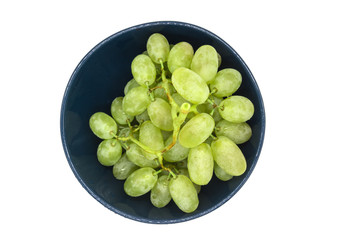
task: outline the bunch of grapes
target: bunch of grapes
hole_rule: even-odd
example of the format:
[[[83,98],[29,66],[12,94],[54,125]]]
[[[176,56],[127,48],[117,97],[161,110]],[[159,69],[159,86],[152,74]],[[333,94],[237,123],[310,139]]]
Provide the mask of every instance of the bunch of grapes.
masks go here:
[[[190,43],[182,42],[170,45],[166,37],[159,33],[154,33],[148,38],[145,51],[134,58],[131,64],[132,79],[126,85],[124,89],[124,95],[114,99],[111,105],[111,114],[97,112],[92,115],[89,121],[90,128],[95,135],[102,140],[97,149],[97,159],[103,165],[109,167],[113,166],[112,173],[118,180],[124,180],[124,192],[133,198],[150,192],[150,200],[154,206],[161,208],[165,206],[172,200],[183,211],[187,213],[195,211],[199,204],[198,194],[203,186],[207,185],[214,175],[222,181],[229,181],[234,177],[242,175],[246,169],[246,159],[238,145],[248,141],[253,133],[247,121],[254,115],[254,106],[248,98],[238,95],[233,95],[239,88],[242,82],[242,76],[236,69],[230,68],[219,69],[221,58],[214,47],[207,45],[200,46],[195,52]]]

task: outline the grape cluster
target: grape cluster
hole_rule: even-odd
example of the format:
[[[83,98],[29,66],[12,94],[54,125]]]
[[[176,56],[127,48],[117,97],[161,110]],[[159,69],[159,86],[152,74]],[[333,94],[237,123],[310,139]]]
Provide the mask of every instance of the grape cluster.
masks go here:
[[[172,199],[183,212],[189,213],[195,211],[199,204],[198,194],[203,186],[208,184],[214,175],[222,181],[227,181],[244,173],[246,169],[246,160],[238,145],[248,141],[253,133],[247,121],[254,115],[254,106],[248,98],[238,95],[233,95],[240,87],[242,80],[242,75],[236,69],[228,68],[218,70],[222,59],[213,46],[207,45],[200,46],[195,52],[192,46],[186,42],[180,42],[173,45],[160,33],[154,33],[148,38],[145,51],[134,58],[131,64],[132,79],[126,85],[124,89],[124,97],[120,96],[114,99],[111,105],[111,115],[101,112],[96,112],[90,117],[89,124],[93,133],[102,140],[97,149],[97,159],[103,165],[109,167],[113,166],[112,171],[116,179],[124,181],[124,192],[133,198],[150,192],[150,199],[153,205],[159,208],[166,206]]]

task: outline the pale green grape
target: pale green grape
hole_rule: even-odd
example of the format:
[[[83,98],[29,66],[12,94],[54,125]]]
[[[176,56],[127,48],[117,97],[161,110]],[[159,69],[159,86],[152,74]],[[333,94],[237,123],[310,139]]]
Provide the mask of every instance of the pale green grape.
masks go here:
[[[136,165],[140,167],[152,167],[154,168],[159,167],[159,162],[155,160],[151,159],[148,159],[144,156],[142,148],[140,148],[137,144],[133,143],[132,142],[129,146],[129,149],[126,150],[126,155],[128,159]]]
[[[177,140],[174,146],[169,150],[164,153],[163,156],[164,159],[169,162],[175,162],[182,161],[183,159],[187,158],[189,152],[189,148],[186,148],[181,145],[178,140]],[[171,135],[165,142],[165,146],[167,146],[171,144],[173,139],[173,135]]]
[[[233,93],[237,91],[240,86],[242,82],[242,77],[240,73],[235,69],[229,68],[225,68],[227,69],[220,70],[216,75],[214,79],[211,83],[210,86],[210,90],[216,89],[216,92],[212,94],[217,97],[227,97],[232,95]]]
[[[220,54],[218,53],[217,52],[218,60],[218,66],[219,68],[222,62],[222,58]]]
[[[169,190],[169,184],[168,177],[165,175],[163,175],[159,177],[154,187],[152,188],[150,196],[151,203],[156,207],[161,208],[167,205],[171,200],[171,196]]]
[[[140,114],[146,110],[148,106],[151,102],[150,98],[148,94],[148,90],[146,87],[140,86],[138,87],[133,88],[124,96],[122,106],[125,113],[131,116],[135,116]]]
[[[172,198],[175,203],[183,212],[190,213],[196,210],[199,204],[199,201],[197,192],[193,184],[189,178],[183,175],[178,175],[175,179],[171,179],[169,185],[169,190]]]
[[[213,141],[211,145],[214,160],[219,166],[221,168],[227,173],[230,175],[234,176],[238,176],[242,175],[245,171],[247,166],[246,164],[246,160],[243,154],[240,149],[233,141],[228,138],[224,136],[221,136],[217,138],[219,139]]]
[[[127,178],[124,184],[124,190],[129,196],[136,197],[143,195],[150,191],[155,185],[159,176],[156,174],[154,169],[149,167],[145,167],[136,170]]]
[[[194,53],[193,47],[190,44],[186,42],[179,42],[173,46],[169,53],[168,60],[167,62],[169,71],[172,73],[178,68],[181,67],[190,68],[191,63]]]
[[[145,86],[149,86],[154,83],[154,82],[156,78],[156,69],[154,64],[149,56],[142,54],[140,54],[135,57],[132,62],[131,67],[131,71],[134,78],[137,82],[140,85]]]
[[[191,70],[187,68],[182,67],[175,70],[172,75],[172,81],[173,85],[178,93],[185,99],[191,103],[195,104],[199,104],[203,103],[207,100],[209,93],[209,89],[205,81],[197,74]]]
[[[145,121],[145,122],[141,124],[139,132],[139,141],[151,149],[155,151],[158,151],[164,148],[164,143],[162,134],[160,129],[155,126],[151,121]],[[157,158],[157,156],[144,150],[143,151],[143,155],[148,159],[152,160],[156,158]]]
[[[150,120],[147,110],[146,110],[140,114],[135,116],[135,117],[139,124],[140,124],[148,120]]]
[[[187,166],[190,178],[193,182],[199,185],[207,185],[210,181],[212,177],[213,173],[214,162],[211,148],[207,143],[203,143],[191,149],[190,150],[188,155]]]
[[[126,95],[132,88],[140,86],[135,79],[130,79],[132,80],[128,81],[124,88],[124,95]]]
[[[102,165],[107,166],[112,166],[121,158],[122,152],[122,148],[120,143],[115,139],[106,139],[100,143],[97,149],[97,156],[98,160]]]
[[[205,113],[200,113],[189,120],[182,128],[179,135],[178,139],[181,145],[187,148],[192,148],[197,146],[203,142],[210,136],[213,131],[215,124],[214,120],[213,119],[209,114]]]
[[[218,179],[222,180],[223,181],[227,181],[233,178],[233,176],[228,174],[224,170],[220,168],[218,164],[214,161],[214,173]]]
[[[213,80],[217,73],[218,69],[218,61],[219,61],[217,52],[216,51],[212,46],[208,45],[204,45],[200,47],[199,47],[195,53],[192,60],[191,65],[191,70],[195,72],[202,77],[203,80],[207,83]]]
[[[234,95],[232,96],[227,98],[222,101],[219,106],[219,112],[223,119],[228,120],[226,121],[238,123],[247,121],[253,116],[254,112],[254,106],[252,102],[247,98],[242,96]]]
[[[154,125],[162,130],[167,131],[172,131],[173,129],[173,122],[171,112],[171,107],[169,103],[164,100],[160,98],[157,98],[148,106],[147,111],[150,119]]]
[[[146,47],[147,49],[147,51],[153,62],[158,63],[156,64],[160,63],[160,59],[164,62],[166,62],[169,54],[170,48],[169,44],[166,38],[162,34],[158,33],[154,33],[148,38]]]
[[[174,163],[177,169],[180,169],[187,168],[187,159],[184,159],[184,160],[177,162]]]
[[[246,142],[251,138],[252,134],[252,130],[248,123],[244,122],[240,123],[235,123],[229,122],[223,119],[216,124],[215,131],[216,136],[225,136],[232,140],[233,142],[237,144],[241,144]]]
[[[134,117],[126,114],[123,110],[122,104],[123,102],[123,97],[118,97],[113,100],[113,101],[110,108],[112,117],[113,117],[116,122],[121,125],[127,125],[128,120],[131,123],[133,121]]]
[[[89,124],[90,128],[94,134],[98,137],[102,139],[109,139],[113,138],[113,134],[117,134],[117,125],[115,121],[112,117],[105,113],[101,112],[96,112],[90,117]]]
[[[114,164],[113,169],[113,174],[116,179],[120,180],[124,180],[133,172],[139,168],[139,167],[132,162],[127,158],[126,153],[124,153],[120,159]]]

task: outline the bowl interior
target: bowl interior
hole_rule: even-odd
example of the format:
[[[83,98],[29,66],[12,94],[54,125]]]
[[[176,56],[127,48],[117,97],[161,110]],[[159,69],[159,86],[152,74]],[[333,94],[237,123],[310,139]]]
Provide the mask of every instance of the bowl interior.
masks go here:
[[[263,103],[261,95],[253,76],[246,65],[233,49],[224,41],[209,31],[190,24],[177,22],[154,22],[129,28],[113,35],[104,40],[91,50],[81,61],[72,75],[65,92],[61,112],[61,135],[66,157],[75,175],[84,188],[96,199],[107,208],[125,217],[142,222],[153,223],[172,223],[186,221],[206,214],[220,206],[232,197],[243,185],[251,173],[256,163],[261,150],[264,136],[265,120]],[[153,207],[149,199],[149,194],[135,198],[127,196],[122,189],[124,181],[116,180],[112,174],[112,168],[105,167],[99,164],[96,157],[96,151],[100,140],[91,132],[88,122],[91,115],[97,111],[101,111],[110,114],[110,105],[115,97],[124,96],[123,91],[125,84],[132,78],[131,71],[131,62],[134,57],[145,50],[147,38],[154,32],[158,32],[164,34],[170,43],[174,44],[183,41],[188,41],[195,49],[204,44],[212,45],[222,57],[222,63],[219,69],[229,67],[234,68],[241,72],[243,79],[242,85],[236,94],[247,96],[255,105],[255,113],[249,123],[252,128],[253,135],[250,141],[240,146],[247,160],[247,170],[242,176],[234,178],[230,181],[226,182],[219,181],[214,175],[209,185],[202,187],[199,195],[200,205],[194,213],[186,214],[179,210],[172,201],[169,205],[161,209]]]

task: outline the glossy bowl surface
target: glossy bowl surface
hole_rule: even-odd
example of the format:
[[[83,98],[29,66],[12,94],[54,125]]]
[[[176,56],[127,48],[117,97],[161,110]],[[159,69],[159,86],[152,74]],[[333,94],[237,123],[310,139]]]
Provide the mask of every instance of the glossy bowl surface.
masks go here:
[[[140,222],[165,224],[182,222],[197,218],[209,213],[224,204],[240,189],[250,176],[258,160],[263,144],[265,129],[265,112],[262,97],[257,84],[251,72],[239,55],[223,40],[216,35],[207,30],[195,25],[187,23],[170,21],[161,21],[142,24],[128,28],[110,36],[98,44],[83,58],[74,71],[65,90],[61,110],[61,137],[66,157],[71,168],[77,179],[90,195],[107,208],[120,215]],[[112,168],[105,167],[99,164],[96,157],[97,147],[100,141],[91,131],[89,127],[89,119],[92,114],[99,111],[110,113],[110,104],[115,97],[122,96],[125,84],[132,78],[130,65],[133,58],[145,50],[147,38],[156,31],[165,35],[169,42],[174,44],[183,41],[189,42],[195,50],[201,45],[206,44],[212,45],[222,57],[222,63],[219,69],[227,67],[234,68],[241,72],[243,79],[242,85],[236,93],[247,97],[252,101],[255,107],[255,112],[253,117],[249,122],[253,132],[253,136],[247,143],[240,145],[247,161],[247,170],[242,176],[234,178],[230,181],[226,182],[219,181],[214,175],[209,185],[203,187],[199,195],[200,204],[195,212],[187,214],[180,211],[172,201],[169,205],[161,209],[153,207],[147,194],[141,197],[133,198],[126,195],[123,190],[123,181],[116,180],[112,173]]]

